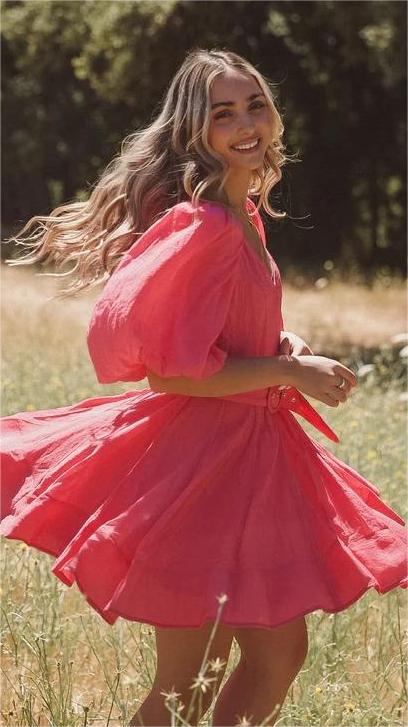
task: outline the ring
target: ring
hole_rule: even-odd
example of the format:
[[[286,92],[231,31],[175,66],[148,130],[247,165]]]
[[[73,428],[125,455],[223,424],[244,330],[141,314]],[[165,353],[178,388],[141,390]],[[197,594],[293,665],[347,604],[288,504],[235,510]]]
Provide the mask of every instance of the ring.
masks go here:
[[[342,378],[342,380],[340,384],[336,385],[337,387],[337,388],[341,389],[345,388],[346,383],[346,379]]]

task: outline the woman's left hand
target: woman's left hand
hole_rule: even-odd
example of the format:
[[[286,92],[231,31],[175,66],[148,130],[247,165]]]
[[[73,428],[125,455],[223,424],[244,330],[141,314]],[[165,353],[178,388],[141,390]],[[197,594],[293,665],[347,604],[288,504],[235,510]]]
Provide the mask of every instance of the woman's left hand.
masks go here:
[[[313,352],[303,339],[294,333],[290,331],[281,331],[280,336],[280,343],[279,354],[300,355],[313,355]]]

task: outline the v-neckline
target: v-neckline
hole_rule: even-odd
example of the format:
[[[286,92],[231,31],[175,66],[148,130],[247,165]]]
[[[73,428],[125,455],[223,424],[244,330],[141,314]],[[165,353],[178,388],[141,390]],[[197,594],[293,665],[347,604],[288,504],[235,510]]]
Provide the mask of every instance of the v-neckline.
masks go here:
[[[240,226],[242,231],[243,236],[246,247],[249,248],[252,253],[270,280],[272,276],[273,270],[271,265],[266,266],[263,260],[251,243],[247,235],[247,232],[242,222],[234,212],[231,212],[234,218]],[[264,249],[268,252],[265,245],[257,226],[254,221],[254,225],[260,242]],[[251,200],[247,198],[246,203],[246,208],[249,213],[251,205]]]
[[[230,217],[235,221],[241,232],[245,247],[252,254],[259,265],[262,269],[264,274],[270,282],[273,275],[273,269],[272,265],[267,267],[248,239],[246,230],[242,222],[239,218],[233,211],[231,208],[221,202],[214,200],[205,200],[205,202],[211,204],[222,207],[230,213]],[[258,236],[261,243],[264,247],[267,253],[268,253],[266,246],[264,243],[260,233],[256,224],[254,222]],[[247,210],[250,211],[250,208],[253,203],[248,197],[245,204]]]

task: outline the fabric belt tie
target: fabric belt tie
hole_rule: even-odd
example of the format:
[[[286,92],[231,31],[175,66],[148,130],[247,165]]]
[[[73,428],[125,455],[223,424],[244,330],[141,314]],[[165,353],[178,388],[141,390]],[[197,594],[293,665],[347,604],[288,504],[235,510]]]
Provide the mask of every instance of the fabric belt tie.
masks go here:
[[[340,441],[338,436],[300,392],[296,387],[283,385],[285,386],[273,386],[263,389],[240,393],[217,398],[240,403],[245,403],[267,407],[272,414],[284,409],[292,411],[300,415],[331,440],[337,443]]]

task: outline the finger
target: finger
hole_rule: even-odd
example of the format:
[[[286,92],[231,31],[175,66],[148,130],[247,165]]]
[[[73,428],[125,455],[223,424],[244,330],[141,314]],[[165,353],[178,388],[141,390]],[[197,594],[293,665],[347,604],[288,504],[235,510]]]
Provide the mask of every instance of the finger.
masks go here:
[[[358,382],[357,376],[356,375],[352,370],[347,367],[341,364],[338,373],[346,379],[352,386],[356,386]]]
[[[331,396],[329,392],[325,392],[322,398],[322,401],[328,405],[334,407],[338,407],[339,403],[337,399],[332,396]]]
[[[345,383],[344,386],[342,388],[343,391],[348,395],[353,387],[352,388],[352,384],[349,381],[345,380],[344,379]]]
[[[333,388],[334,386],[334,391],[340,390],[341,392],[346,394],[347,397],[352,387],[352,384],[347,380],[343,378],[342,379],[341,384],[332,384]]]
[[[285,337],[281,342],[280,345],[280,351],[283,353],[290,353],[291,351],[291,345],[289,339]]]
[[[330,391],[328,392],[331,397],[338,401],[346,402],[347,398],[347,392],[343,389],[339,389],[338,387],[334,386],[335,387],[331,387]]]

